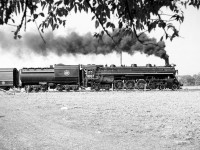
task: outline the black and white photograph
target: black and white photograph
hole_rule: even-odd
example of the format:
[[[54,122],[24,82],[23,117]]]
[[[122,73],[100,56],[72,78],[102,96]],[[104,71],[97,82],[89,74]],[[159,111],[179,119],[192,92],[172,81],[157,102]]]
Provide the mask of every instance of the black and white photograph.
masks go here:
[[[199,44],[200,24],[200,0],[0,0],[0,150],[200,150],[200,48]]]

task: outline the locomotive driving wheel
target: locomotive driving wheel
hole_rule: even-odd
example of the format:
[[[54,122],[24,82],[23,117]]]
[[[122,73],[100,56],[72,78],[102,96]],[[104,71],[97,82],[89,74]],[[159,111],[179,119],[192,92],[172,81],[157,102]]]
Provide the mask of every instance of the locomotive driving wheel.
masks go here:
[[[109,91],[110,87],[110,84],[105,84],[104,88],[105,88],[106,91]]]
[[[177,90],[178,88],[179,87],[175,84],[172,85],[172,90]]]
[[[164,90],[165,89],[165,85],[163,84],[162,83],[159,87],[160,90]]]
[[[123,82],[124,81],[119,80],[117,81],[115,81],[114,85],[115,89],[122,89],[124,85]]]
[[[95,86],[95,91],[99,91],[100,90],[100,86],[101,85],[97,84]]]
[[[60,92],[64,91],[63,90],[63,86],[61,85],[57,85],[56,89]]]
[[[142,79],[138,81],[137,84],[137,88],[140,90],[142,90],[146,88],[146,81]]]
[[[148,86],[149,90],[155,89],[155,84],[151,83],[149,83]]]
[[[70,87],[69,86],[65,86],[65,89],[68,93],[70,91]]]
[[[93,83],[92,85],[92,89],[96,90],[94,91],[99,91],[100,89],[100,84],[98,83]]]
[[[129,89],[134,89],[134,81],[127,81],[126,84],[126,88]]]

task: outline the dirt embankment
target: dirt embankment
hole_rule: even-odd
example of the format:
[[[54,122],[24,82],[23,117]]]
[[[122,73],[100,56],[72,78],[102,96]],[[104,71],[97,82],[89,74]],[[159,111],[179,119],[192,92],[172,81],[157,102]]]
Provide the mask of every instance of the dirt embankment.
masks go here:
[[[16,93],[16,95],[8,95],[4,93],[0,93],[0,149],[5,150],[20,150],[24,149],[37,150],[45,149],[70,150],[150,150],[154,149],[161,150],[200,150],[200,91],[148,91],[120,92],[112,91],[110,92],[79,92],[59,93],[55,92],[45,93],[32,93],[28,94],[22,93]]]

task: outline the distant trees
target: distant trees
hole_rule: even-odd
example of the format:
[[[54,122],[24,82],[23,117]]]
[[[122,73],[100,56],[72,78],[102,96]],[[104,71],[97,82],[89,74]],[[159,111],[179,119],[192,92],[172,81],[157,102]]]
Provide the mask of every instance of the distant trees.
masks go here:
[[[193,85],[198,86],[200,85],[200,73],[194,75],[193,76],[189,75],[187,75],[179,76],[179,80],[183,85],[188,86],[195,86]]]

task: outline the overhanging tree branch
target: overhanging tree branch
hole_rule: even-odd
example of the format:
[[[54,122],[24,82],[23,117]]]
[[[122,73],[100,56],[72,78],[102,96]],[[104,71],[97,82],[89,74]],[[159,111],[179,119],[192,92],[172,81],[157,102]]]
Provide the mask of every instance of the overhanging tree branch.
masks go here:
[[[85,0],[87,3],[92,12],[95,16],[99,22],[101,26],[106,33],[112,40],[114,42],[117,46],[117,44],[113,38],[110,34],[106,29],[104,26],[104,25],[101,20],[96,13],[94,8],[93,8],[89,2],[89,0]]]
[[[36,22],[36,20],[34,20],[36,26],[41,38],[42,38],[42,39],[44,43],[45,45],[46,43],[46,42],[42,35]]]
[[[26,16],[28,4],[28,0],[26,0],[25,4],[25,8],[22,18],[21,22],[17,27],[17,29],[14,33],[14,38],[17,39],[17,37],[21,37],[19,36],[18,35],[18,34],[20,31],[23,24],[24,20],[26,20]],[[26,22],[25,24],[25,30],[26,28]]]

